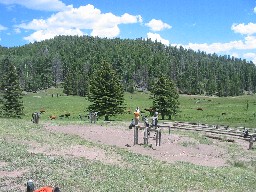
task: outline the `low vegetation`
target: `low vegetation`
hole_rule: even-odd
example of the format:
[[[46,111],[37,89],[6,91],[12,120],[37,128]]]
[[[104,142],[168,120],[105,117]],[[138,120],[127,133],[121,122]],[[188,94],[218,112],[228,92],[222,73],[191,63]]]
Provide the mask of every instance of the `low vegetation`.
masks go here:
[[[51,185],[59,185],[63,191],[69,192],[74,191],[80,192],[91,191],[251,191],[256,188],[256,161],[252,159],[246,159],[247,155],[251,153],[255,154],[255,149],[243,153],[235,143],[227,143],[228,152],[235,158],[228,162],[230,166],[217,168],[194,165],[189,163],[179,162],[172,164],[145,156],[133,153],[121,148],[87,141],[77,136],[47,131],[42,127],[42,123],[59,124],[84,124],[88,122],[86,109],[90,104],[86,98],[75,96],[64,96],[61,89],[49,89],[36,93],[26,93],[23,98],[25,116],[21,119],[1,119],[0,130],[0,191],[23,191],[26,180],[34,178],[36,186]],[[177,116],[173,116],[172,121],[186,121],[200,123],[229,125],[233,127],[243,126],[248,127],[253,131],[256,122],[255,111],[255,96],[244,96],[229,98],[210,97],[186,95],[180,95],[180,111]],[[130,121],[133,117],[133,112],[138,105],[145,116],[150,114],[143,109],[152,106],[152,101],[148,92],[137,92],[133,94],[125,93],[126,112],[122,115],[111,117],[110,121],[116,124],[122,121],[123,125],[128,127]],[[88,147],[95,147],[104,151],[108,154],[117,154],[120,158],[120,163],[113,164],[71,155],[57,155],[49,152],[58,151],[75,145],[80,145]],[[196,140],[196,142],[184,142],[185,147],[193,146],[197,143],[212,145],[211,140],[195,133],[177,132],[177,134],[189,136]],[[31,113],[39,110],[43,111],[38,125],[31,122]],[[33,146],[40,146],[43,151],[33,152]],[[54,120],[50,119],[51,114],[58,118]],[[103,117],[98,123],[104,121]]]
[[[0,187],[1,191],[21,191],[24,187],[25,182],[30,178],[34,178],[36,186],[42,186],[46,184],[60,186],[63,191],[129,191],[207,191],[211,190],[220,191],[251,191],[255,186],[255,161],[247,162],[233,162],[232,166],[216,168],[200,166],[182,162],[171,164],[156,160],[146,156],[139,155],[117,147],[98,144],[89,142],[78,137],[60,133],[48,132],[39,125],[36,125],[23,120],[14,120],[2,119],[0,127],[0,149],[1,157],[0,161],[1,169],[1,185]],[[96,147],[105,151],[109,154],[117,154],[121,157],[120,164],[110,164],[71,155],[54,155],[48,151],[57,151],[72,145],[81,145],[89,147]],[[40,145],[45,151],[33,152],[33,146]]]
[[[218,125],[223,125],[233,127],[238,127],[255,128],[256,120],[256,106],[255,95],[248,95],[233,97],[214,97],[187,95],[180,95],[179,98],[180,105],[178,114],[172,117],[171,121],[180,121]],[[66,96],[62,93],[62,89],[57,89],[53,88],[45,91],[41,91],[36,93],[26,93],[23,99],[24,103],[24,111],[25,115],[24,119],[31,120],[31,113],[42,109],[45,111],[41,116],[41,121],[49,120],[49,115],[54,115],[63,121],[76,121],[80,119],[80,114],[84,120],[87,120],[87,116],[88,112],[86,110],[90,103],[89,102],[86,97],[72,96]],[[149,92],[137,92],[133,94],[126,92],[124,96],[125,101],[124,104],[126,108],[124,113],[110,118],[110,121],[130,121],[133,117],[133,113],[138,105],[141,109],[142,115],[149,116],[150,114],[146,109],[152,106],[152,100]],[[70,116],[64,117],[66,113],[70,113]],[[104,120],[103,116],[100,120],[100,122]],[[59,118],[60,115],[64,115],[63,117]]]

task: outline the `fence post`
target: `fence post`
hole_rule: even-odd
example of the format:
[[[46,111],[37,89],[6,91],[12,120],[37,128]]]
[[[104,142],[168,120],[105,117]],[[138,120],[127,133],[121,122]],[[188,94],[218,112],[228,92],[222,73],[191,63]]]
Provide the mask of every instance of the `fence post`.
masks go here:
[[[138,127],[139,126],[135,125],[134,130],[134,145],[138,144]]]
[[[249,145],[249,150],[251,150],[253,146],[253,141],[254,143],[253,139],[254,141],[253,135],[250,136]]]
[[[156,134],[156,147],[158,144],[158,139],[159,135],[158,130],[155,130]]]
[[[144,132],[144,144],[148,144],[148,127],[145,127]]]

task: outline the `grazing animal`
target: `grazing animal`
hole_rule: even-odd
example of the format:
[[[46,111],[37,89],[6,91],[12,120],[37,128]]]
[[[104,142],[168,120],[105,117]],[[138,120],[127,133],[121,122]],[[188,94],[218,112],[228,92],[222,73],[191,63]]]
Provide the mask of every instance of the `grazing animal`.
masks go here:
[[[72,114],[69,113],[65,113],[65,117],[67,118]]]
[[[38,111],[42,114],[46,112],[45,111],[44,109],[40,109],[40,111]]]
[[[203,109],[201,108],[197,108],[197,110],[203,111]]]
[[[222,112],[222,115],[226,115],[226,113],[224,112]]]
[[[51,120],[55,119],[53,120],[57,119],[57,116],[53,115],[50,115],[49,117]]]

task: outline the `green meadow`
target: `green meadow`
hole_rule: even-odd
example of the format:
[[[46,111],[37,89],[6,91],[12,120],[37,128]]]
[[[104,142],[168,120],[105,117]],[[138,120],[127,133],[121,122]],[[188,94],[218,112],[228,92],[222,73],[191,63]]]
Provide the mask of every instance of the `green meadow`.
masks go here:
[[[236,143],[227,143],[230,158],[230,166],[218,168],[194,165],[189,163],[179,162],[172,164],[154,159],[148,156],[133,153],[125,149],[87,141],[78,136],[47,131],[43,128],[42,123],[60,124],[79,124],[88,123],[88,119],[81,120],[78,115],[87,115],[86,108],[89,104],[86,98],[74,96],[64,96],[60,89],[51,89],[35,93],[28,93],[23,97],[25,115],[23,119],[1,119],[0,128],[0,191],[23,191],[25,182],[32,177],[35,181],[36,186],[42,186],[46,184],[60,186],[63,192],[82,192],[91,191],[99,192],[114,191],[118,192],[135,191],[165,192],[174,191],[232,191],[236,192],[255,191],[256,187],[256,159],[244,159],[247,155],[255,157],[256,153],[255,147],[250,151],[243,151]],[[224,98],[184,95],[180,95],[180,113],[170,121],[185,121],[212,124],[229,125],[233,127],[245,126],[253,130],[255,126],[255,96],[228,97]],[[42,152],[34,153],[30,151],[31,145],[40,146],[47,151],[56,151],[79,145],[100,149],[110,156],[118,155],[122,159],[120,164],[108,164],[98,161],[75,156],[55,155],[46,155]],[[142,110],[151,106],[152,102],[148,93],[138,92],[134,94],[125,93],[125,102],[127,109],[134,110],[138,105]],[[110,118],[115,125],[121,122],[128,125],[134,115],[127,113]],[[31,113],[44,108],[46,112],[42,114],[38,125],[31,122]],[[55,121],[49,119],[50,114],[58,116],[66,113],[72,114],[69,118],[59,118]],[[194,133],[193,138],[198,138],[198,133]],[[100,118],[98,123],[102,123],[104,118]],[[200,107],[204,110],[196,110]],[[160,120],[163,122],[168,120]]]
[[[170,120],[173,121],[180,121],[218,125],[228,125],[234,127],[238,127],[255,128],[256,120],[256,95],[247,95],[236,97],[214,97],[186,95],[180,95],[179,99],[180,103],[180,112]],[[45,121],[49,120],[49,116],[52,115],[59,116],[67,113],[71,114],[70,118],[63,118],[58,120],[67,121],[75,121],[80,120],[78,115],[87,116],[88,112],[86,110],[89,104],[88,100],[84,97],[72,96],[64,96],[61,89],[48,89],[47,91],[43,91],[36,93],[28,93],[23,97],[25,109],[24,108],[25,115],[24,119],[30,120],[32,112],[38,111],[43,108],[46,112],[42,115],[40,120]],[[125,93],[125,99],[126,113],[112,117],[109,120],[116,121],[130,121],[133,117],[133,112],[138,105],[142,111],[142,115],[149,116],[148,112],[143,109],[152,107],[152,100],[150,97],[150,93],[146,92],[137,92],[133,94],[129,93]],[[168,119],[159,121],[169,121]],[[127,113],[130,109],[131,114]],[[103,117],[99,119],[103,121]],[[203,110],[196,110],[199,108]]]

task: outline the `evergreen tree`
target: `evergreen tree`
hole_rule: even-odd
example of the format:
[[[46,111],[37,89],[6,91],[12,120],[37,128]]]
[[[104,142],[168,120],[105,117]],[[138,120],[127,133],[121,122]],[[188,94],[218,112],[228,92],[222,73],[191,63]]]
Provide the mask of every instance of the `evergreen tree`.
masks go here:
[[[2,103],[1,107],[2,111],[2,115],[5,117],[9,117],[20,118],[23,114],[23,112],[22,91],[20,87],[19,80],[15,66],[10,62],[9,58],[7,58],[3,60],[2,65],[2,69],[3,67],[5,72],[3,75],[1,81],[1,88],[0,88],[2,95],[1,103]]]
[[[0,117],[3,116],[3,94],[4,96],[3,92],[4,94],[3,83],[4,69],[4,62],[1,62],[0,71]]]
[[[97,69],[94,71],[90,78],[89,93],[88,98],[92,103],[88,108],[89,111],[99,112],[98,113],[99,116],[105,116],[105,121],[109,120],[109,116],[114,116],[114,115],[123,113],[124,111],[123,102],[124,104],[124,90],[120,81],[116,73],[112,68],[112,66],[108,63],[104,61],[103,61],[102,65]]]
[[[181,46],[179,47],[166,46],[150,39],[145,40],[141,38],[135,40],[129,39],[111,39],[87,36],[58,36],[58,37],[40,42],[26,45],[20,47],[0,48],[0,61],[8,55],[12,55],[12,62],[17,68],[22,88],[27,91],[36,91],[47,88],[51,86],[55,86],[64,81],[65,85],[64,90],[66,94],[85,96],[87,93],[87,84],[88,68],[93,68],[93,64],[99,64],[104,60],[110,63],[121,78],[125,91],[133,92],[134,88],[147,89],[151,89],[155,77],[162,73],[172,79],[176,84],[180,93],[195,94],[203,94],[225,96],[241,95],[246,92],[256,93],[256,67],[254,63],[234,57],[209,54],[203,51],[194,51],[190,49],[186,49]]]
[[[178,112],[179,104],[179,100],[178,102],[179,95],[175,85],[172,81],[165,76],[161,76],[154,84],[152,89],[151,90],[151,95],[153,98],[153,108],[161,114],[162,118],[163,119],[164,119],[166,115],[170,118],[169,119]]]
[[[68,70],[64,83],[64,88],[63,92],[68,95],[75,95],[74,86],[76,85],[75,82],[74,78],[75,76],[73,72],[69,71]]]

